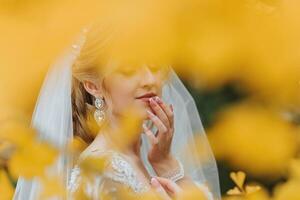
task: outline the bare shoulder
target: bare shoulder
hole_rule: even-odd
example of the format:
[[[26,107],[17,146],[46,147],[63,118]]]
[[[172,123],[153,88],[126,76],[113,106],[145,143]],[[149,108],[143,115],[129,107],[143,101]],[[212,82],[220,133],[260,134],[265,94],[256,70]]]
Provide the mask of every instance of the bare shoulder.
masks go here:
[[[79,161],[83,160],[84,159],[89,156],[102,156],[103,154],[104,153],[109,151],[109,148],[106,141],[104,137],[100,136],[97,136],[93,142],[81,153],[79,157]]]

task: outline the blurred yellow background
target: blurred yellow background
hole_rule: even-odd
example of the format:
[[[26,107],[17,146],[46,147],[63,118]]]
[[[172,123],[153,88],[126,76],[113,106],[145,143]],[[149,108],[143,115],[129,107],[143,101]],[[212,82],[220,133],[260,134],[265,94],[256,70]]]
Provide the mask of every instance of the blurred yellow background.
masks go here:
[[[160,1],[132,0],[83,0],[68,1],[64,0],[40,1],[32,0],[20,1],[0,0],[0,123],[0,187],[1,199],[11,199],[17,174],[35,175],[54,159],[57,153],[52,147],[40,143],[33,138],[35,134],[29,127],[29,122],[41,84],[48,69],[62,51],[72,44],[82,29],[92,24],[99,24],[116,26],[123,31],[116,35],[116,43],[109,52],[116,57],[126,60],[145,59],[154,60],[158,63],[170,63],[189,87],[196,101],[219,166],[221,187],[225,199],[264,199],[287,200],[300,199],[298,189],[300,185],[300,159],[299,155],[300,139],[299,127],[300,103],[300,2],[296,0],[169,0]],[[225,192],[235,186],[229,179],[230,171],[244,171],[253,185],[259,185],[261,189],[249,194],[239,187],[228,197]],[[41,156],[49,158],[32,168],[23,156],[29,153],[41,151]],[[20,150],[20,146],[31,144],[32,148],[25,151]],[[21,170],[16,166],[25,166]],[[44,180],[49,184],[51,180]]]

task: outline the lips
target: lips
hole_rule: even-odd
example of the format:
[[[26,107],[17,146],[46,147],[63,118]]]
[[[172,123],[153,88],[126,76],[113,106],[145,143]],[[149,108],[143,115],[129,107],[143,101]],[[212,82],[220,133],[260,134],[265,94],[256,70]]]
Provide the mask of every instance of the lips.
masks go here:
[[[136,99],[147,100],[156,96],[158,96],[154,93],[147,93],[143,95],[136,98]]]

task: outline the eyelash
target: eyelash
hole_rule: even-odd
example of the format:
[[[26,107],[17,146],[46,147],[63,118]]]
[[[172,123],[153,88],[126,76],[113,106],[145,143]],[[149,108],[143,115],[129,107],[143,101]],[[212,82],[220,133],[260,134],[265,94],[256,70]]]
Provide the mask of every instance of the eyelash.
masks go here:
[[[135,74],[136,72],[137,74],[138,69],[123,69],[125,68],[121,69],[120,68],[119,73],[120,73],[125,76],[131,76]],[[163,70],[159,67],[153,66],[155,67],[149,67],[150,70],[154,73],[156,73],[160,71],[161,70]]]
[[[120,71],[121,74],[126,76],[130,76],[134,75],[137,71],[136,69],[132,69],[126,70],[127,69],[123,70],[125,69],[121,70]]]
[[[159,67],[153,66],[155,67],[149,67],[149,69],[153,72],[157,72],[161,70],[161,68]]]

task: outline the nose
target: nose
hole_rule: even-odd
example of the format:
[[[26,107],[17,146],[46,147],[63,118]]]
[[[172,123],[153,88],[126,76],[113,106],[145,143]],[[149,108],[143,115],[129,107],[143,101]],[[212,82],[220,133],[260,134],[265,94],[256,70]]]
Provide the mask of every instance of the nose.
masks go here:
[[[145,66],[141,69],[143,70],[143,74],[141,78],[141,83],[142,87],[146,87],[150,88],[154,86],[155,84],[155,74],[150,70],[148,66]]]

